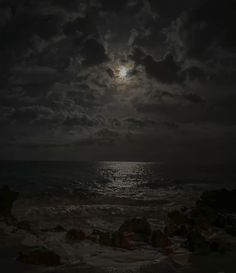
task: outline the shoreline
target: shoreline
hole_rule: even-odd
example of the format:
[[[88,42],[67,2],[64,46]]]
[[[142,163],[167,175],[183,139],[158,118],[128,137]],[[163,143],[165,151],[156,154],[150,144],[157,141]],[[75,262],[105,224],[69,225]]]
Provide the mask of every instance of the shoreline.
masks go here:
[[[233,265],[236,247],[235,231],[236,227],[235,207],[230,211],[232,203],[228,203],[230,198],[235,198],[235,191],[220,190],[204,192],[194,207],[173,211],[168,215],[169,223],[165,223],[165,228],[161,230],[154,230],[147,219],[138,217],[130,219],[123,219],[121,226],[114,230],[89,231],[80,229],[80,227],[68,229],[58,225],[47,229],[31,227],[30,223],[11,216],[2,218],[0,222],[1,238],[0,253],[7,249],[9,254],[1,263],[23,268],[23,272],[30,272],[31,268],[37,272],[52,272],[55,265],[55,272],[74,272],[80,268],[82,273],[93,272],[130,272],[155,273],[157,269],[159,273],[186,272],[201,272],[195,267],[208,268],[208,273],[213,272],[216,264],[222,267],[228,266],[226,273],[234,273]],[[221,218],[212,220],[208,223],[202,211],[202,207],[211,217],[215,214],[222,216],[223,211],[228,215],[231,231]],[[13,268],[3,272],[13,273],[22,272]],[[43,265],[46,260],[54,260],[55,264]],[[221,198],[225,207],[217,207]],[[32,263],[43,263],[36,267]]]

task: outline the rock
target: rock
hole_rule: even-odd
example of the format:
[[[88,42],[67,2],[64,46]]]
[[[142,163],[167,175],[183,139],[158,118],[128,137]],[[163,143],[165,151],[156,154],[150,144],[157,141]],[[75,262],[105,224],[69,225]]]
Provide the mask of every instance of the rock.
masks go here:
[[[44,248],[39,248],[41,249],[36,249],[27,253],[24,253],[20,252],[18,258],[19,261],[23,263],[35,265],[55,266],[57,266],[61,265],[61,257],[52,251]]]
[[[84,232],[80,230],[74,229],[69,230],[66,234],[66,238],[71,241],[81,241],[86,239],[86,236]]]
[[[59,225],[56,226],[56,227],[51,230],[54,232],[59,232],[57,233],[61,232],[65,232],[66,230],[63,226]]]
[[[187,248],[192,252],[196,251],[199,252],[209,252],[210,250],[210,245],[208,241],[202,235],[198,230],[195,229],[191,231],[190,232],[187,237]]]
[[[151,234],[151,229],[150,225],[146,219],[144,218],[133,218],[133,219],[125,221],[120,227],[119,230],[119,232],[124,233],[124,232],[129,233],[134,233],[135,235],[135,240],[140,241],[147,242],[149,241],[149,237]]]
[[[215,218],[212,222],[211,224],[216,227],[223,228],[226,226],[227,222],[227,217],[224,216],[226,215],[218,214],[217,214]]]
[[[226,230],[227,233],[233,236],[236,236],[236,227],[234,226],[226,226],[225,230]]]
[[[169,212],[168,216],[173,223],[177,225],[181,225],[188,224],[190,223],[190,219],[189,219],[188,215],[176,210]]]
[[[165,227],[164,233],[168,236],[172,237],[174,236],[183,237],[187,236],[188,232],[188,225],[183,225],[169,224],[169,225]]]
[[[131,233],[125,233],[127,232],[122,233],[118,231],[112,233],[112,246],[114,247],[126,249],[132,249],[132,245],[131,240],[132,242],[133,234]]]
[[[171,242],[168,237],[167,234],[166,234],[159,230],[155,230],[157,231],[153,231],[151,238],[151,243],[153,247],[157,247],[166,248],[170,246],[171,246]]]
[[[10,190],[8,186],[5,186],[0,189],[0,216],[4,216],[5,217],[11,215],[11,212],[13,204],[17,199],[19,194],[20,193]]]
[[[207,191],[202,194],[200,199],[197,203],[197,206],[204,207],[208,207],[225,212],[231,212],[235,213],[236,211],[236,201],[235,203],[236,197],[236,190],[229,191],[225,189],[220,189],[222,190]]]

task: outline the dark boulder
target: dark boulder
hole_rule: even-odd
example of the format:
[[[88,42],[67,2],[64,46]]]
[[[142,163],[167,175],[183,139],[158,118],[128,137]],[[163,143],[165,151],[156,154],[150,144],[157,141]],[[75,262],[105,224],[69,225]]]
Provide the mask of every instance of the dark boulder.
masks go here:
[[[133,219],[125,221],[120,227],[119,230],[119,232],[124,233],[124,232],[129,233],[133,233],[135,238],[133,239],[139,241],[148,242],[151,234],[151,227],[146,218],[133,218]]]
[[[169,212],[168,216],[171,221],[175,224],[178,225],[182,225],[189,224],[191,221],[188,216],[188,215],[182,212],[175,210],[170,212]]]
[[[55,266],[57,266],[61,265],[61,257],[52,251],[45,248],[39,248],[41,249],[36,249],[27,253],[24,253],[20,252],[18,258],[19,261],[23,263],[35,265]]]
[[[187,237],[187,248],[192,252],[202,252],[206,253],[210,252],[211,248],[209,243],[204,237],[201,233],[201,232],[195,229],[191,231],[190,231]]]
[[[11,214],[12,207],[14,202],[17,200],[19,193],[14,191],[10,190],[8,186],[5,186],[0,189],[0,216],[10,216]]]
[[[171,246],[171,242],[166,233],[165,233],[160,230],[155,230],[157,231],[153,231],[152,234],[151,239],[151,243],[153,247],[162,248],[164,249],[169,247]]]
[[[197,203],[197,206],[204,207],[208,207],[225,212],[231,212],[235,213],[236,211],[236,201],[235,203],[236,197],[236,190],[234,190],[230,191],[225,189],[220,189],[222,190],[207,191],[202,194],[200,199]]]
[[[59,232],[57,233],[61,232],[65,232],[66,230],[63,226],[59,225],[56,226],[56,227],[51,230],[54,232]]]
[[[114,247],[126,249],[131,250],[132,248],[133,234],[131,233],[127,233],[125,232],[123,233],[119,231],[112,233],[112,246]]]
[[[151,229],[150,225],[147,220],[146,218],[135,218],[126,221],[120,226],[119,231],[124,232],[129,232],[140,233],[150,235],[151,233]]]
[[[171,237],[175,236],[182,237],[186,237],[188,233],[188,225],[183,225],[185,224],[179,225],[174,224],[170,224],[165,227],[164,232],[165,234]]]

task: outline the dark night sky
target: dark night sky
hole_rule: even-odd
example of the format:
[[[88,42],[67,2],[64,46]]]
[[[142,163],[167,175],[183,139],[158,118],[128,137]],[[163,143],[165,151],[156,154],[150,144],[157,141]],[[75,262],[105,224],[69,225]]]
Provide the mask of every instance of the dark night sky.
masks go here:
[[[231,162],[236,158],[236,1],[177,0],[10,0],[0,0],[0,159],[71,160],[137,160],[216,162],[222,163]]]

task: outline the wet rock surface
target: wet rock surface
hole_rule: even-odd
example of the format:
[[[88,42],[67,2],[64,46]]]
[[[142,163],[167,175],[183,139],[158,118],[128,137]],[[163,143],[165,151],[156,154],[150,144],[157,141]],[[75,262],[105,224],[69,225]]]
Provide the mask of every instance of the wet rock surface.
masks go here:
[[[13,204],[17,199],[19,195],[19,193],[12,190],[7,186],[2,186],[4,187],[0,188],[0,216],[5,216],[3,217],[10,216],[11,214],[11,212]]]
[[[23,263],[34,265],[57,266],[61,265],[61,257],[52,251],[45,248],[40,248],[27,252],[23,253],[21,252],[19,253],[18,260]]]

